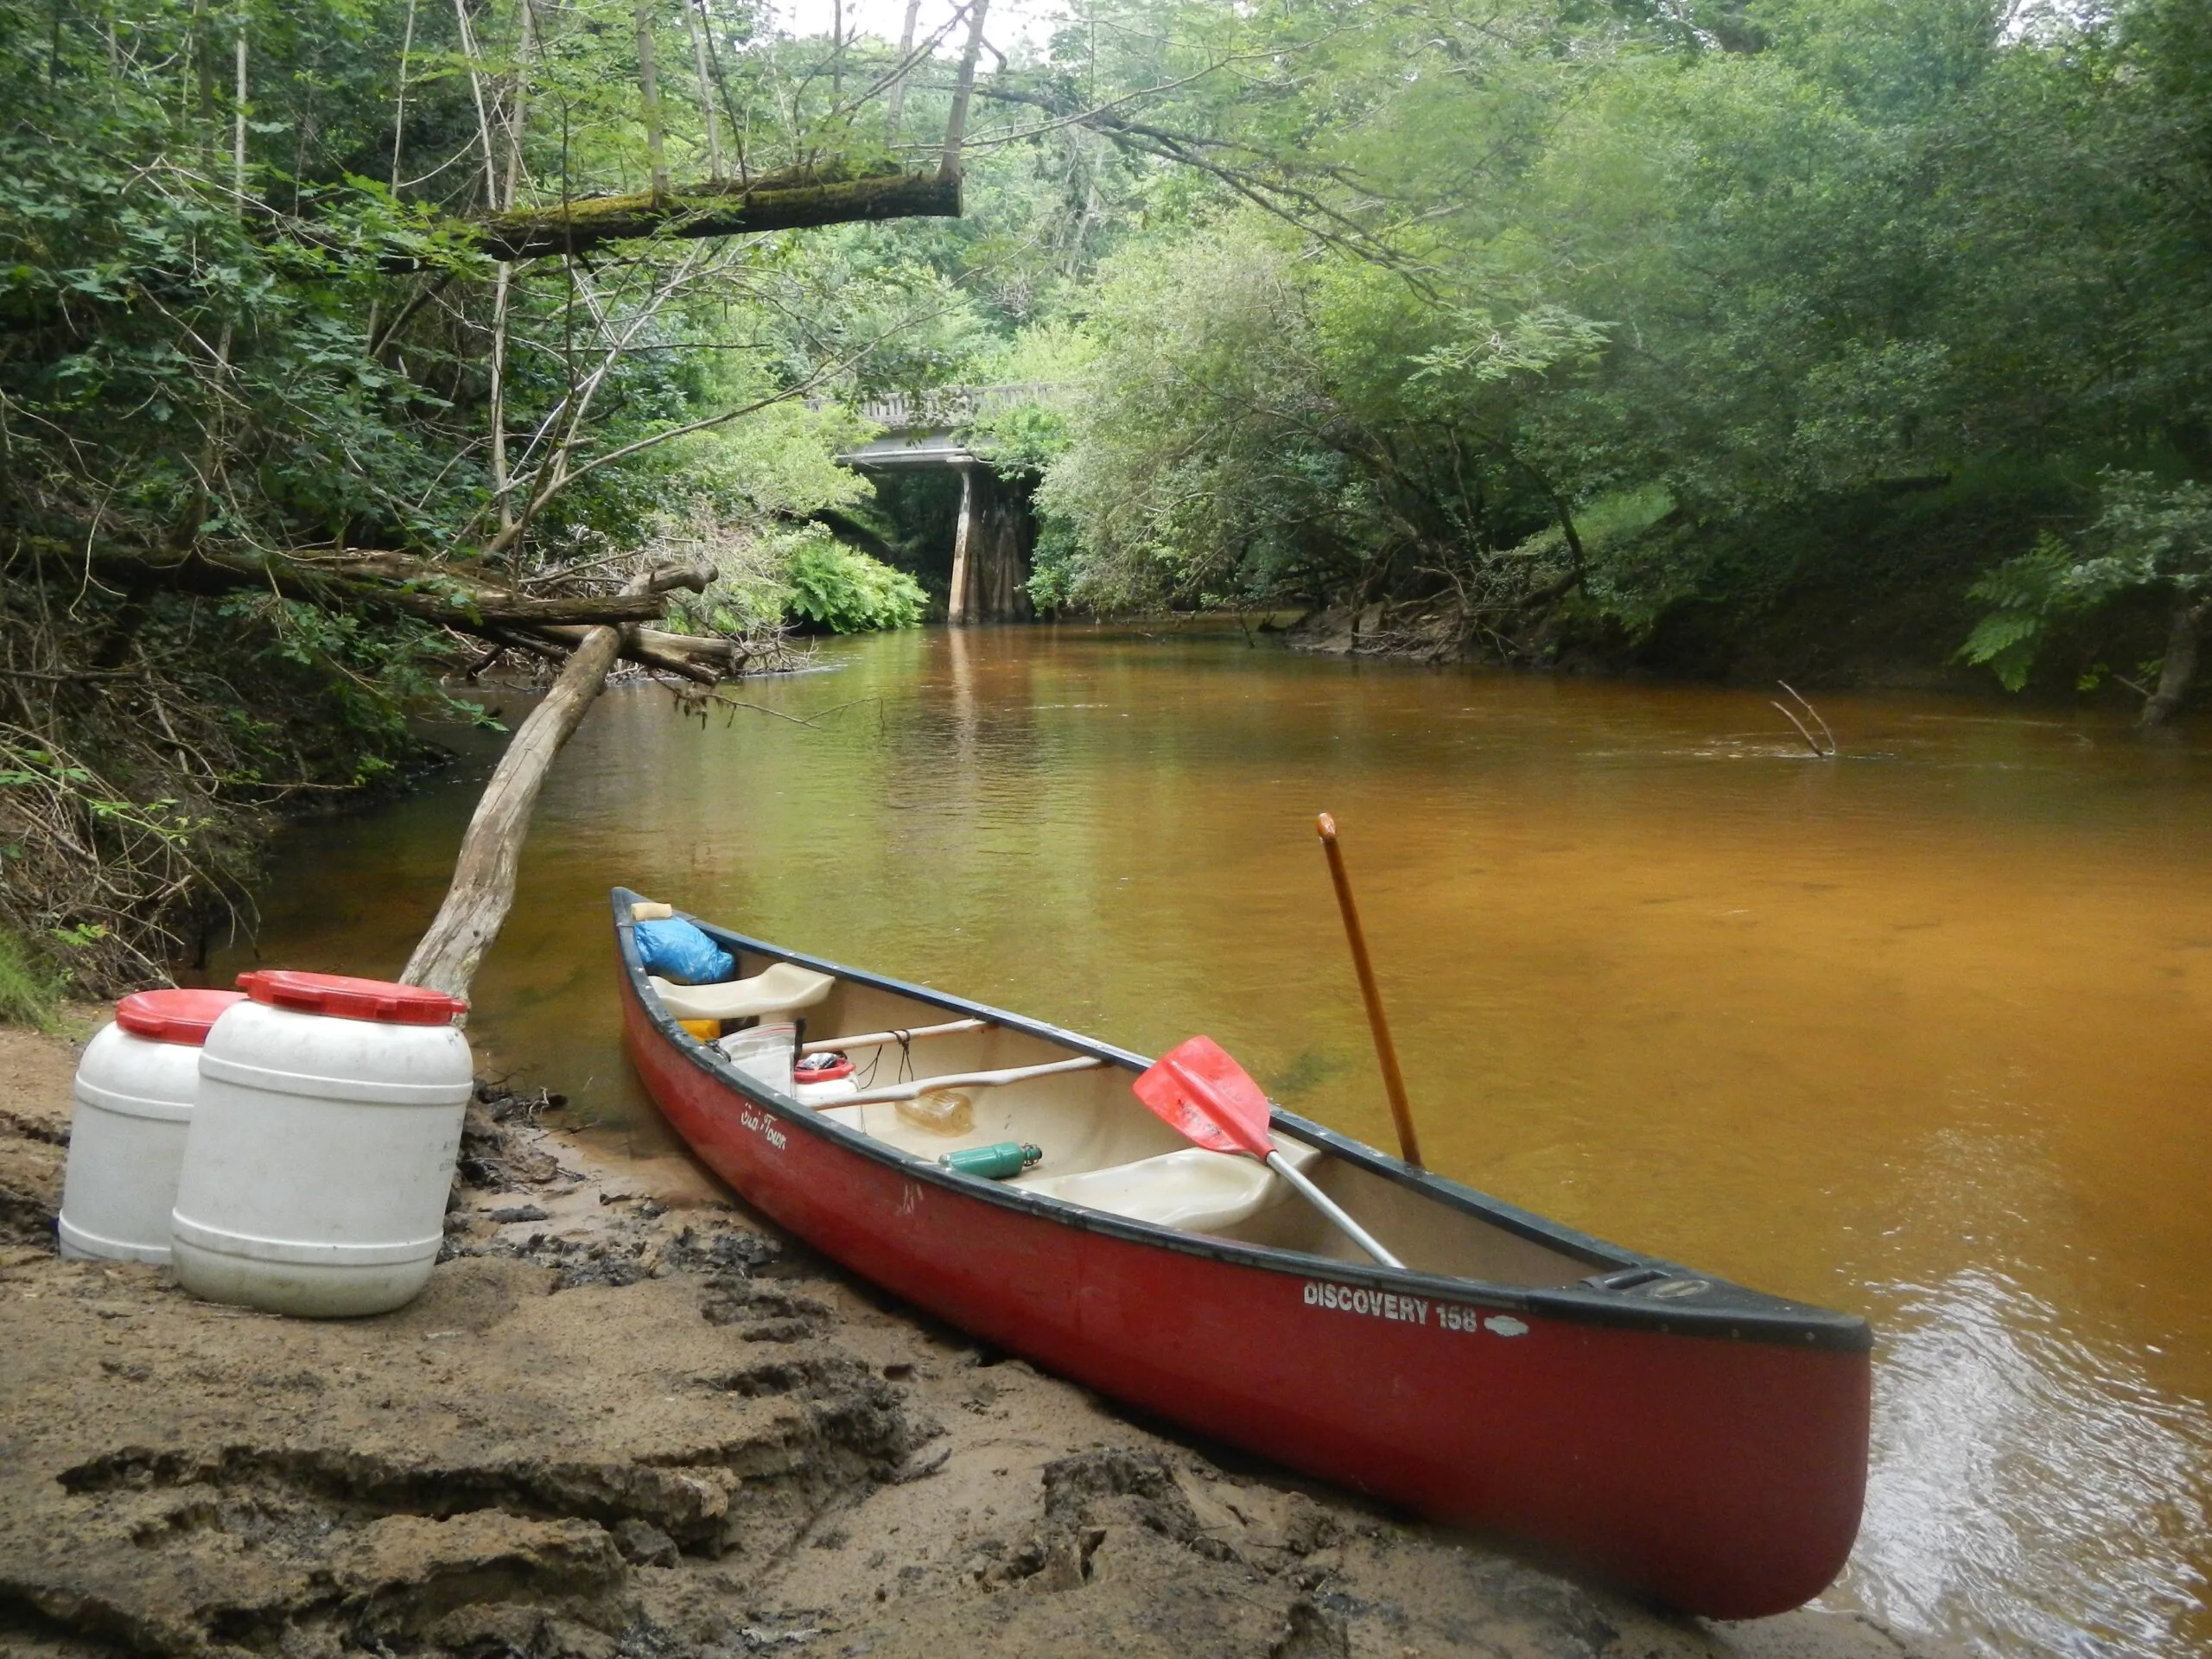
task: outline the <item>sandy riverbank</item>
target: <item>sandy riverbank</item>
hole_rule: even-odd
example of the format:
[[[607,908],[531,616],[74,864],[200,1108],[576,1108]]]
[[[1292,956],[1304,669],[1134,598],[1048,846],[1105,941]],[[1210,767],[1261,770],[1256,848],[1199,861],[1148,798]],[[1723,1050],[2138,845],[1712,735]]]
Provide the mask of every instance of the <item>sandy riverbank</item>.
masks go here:
[[[1732,1627],[1665,1618],[1442,1529],[1404,1523],[1345,1496],[1155,1433],[1093,1396],[893,1306],[751,1217],[687,1163],[607,1164],[514,1099],[474,1109],[443,1262],[424,1297],[393,1316],[340,1324],[292,1321],[192,1302],[154,1269],[60,1262],[52,1246],[76,1049],[67,1040],[0,1029],[0,1652],[36,1659],[125,1654],[664,1659],[682,1656],[1084,1655],[1391,1659],[1436,1655],[1891,1659],[1910,1650],[1862,1621],[1811,1611]]]

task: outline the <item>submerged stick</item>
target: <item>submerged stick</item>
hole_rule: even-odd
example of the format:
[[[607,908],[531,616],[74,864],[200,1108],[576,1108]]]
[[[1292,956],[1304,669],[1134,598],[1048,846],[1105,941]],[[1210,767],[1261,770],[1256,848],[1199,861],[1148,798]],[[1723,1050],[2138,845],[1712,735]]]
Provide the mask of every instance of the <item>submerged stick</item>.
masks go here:
[[[1832,757],[1840,753],[1840,747],[1832,730],[1815,706],[1787,682],[1778,680],[1777,683],[1806,711],[1819,726],[1827,743],[1827,755]]]
[[[1425,1167],[1395,1053],[1332,817],[1323,812],[1317,818],[1317,830],[1325,852],[1346,931],[1403,1160],[1414,1167]]]
[[[1796,715],[1778,701],[1770,700],[1770,706],[1780,711],[1796,730],[1815,758],[1827,758],[1826,753]]]

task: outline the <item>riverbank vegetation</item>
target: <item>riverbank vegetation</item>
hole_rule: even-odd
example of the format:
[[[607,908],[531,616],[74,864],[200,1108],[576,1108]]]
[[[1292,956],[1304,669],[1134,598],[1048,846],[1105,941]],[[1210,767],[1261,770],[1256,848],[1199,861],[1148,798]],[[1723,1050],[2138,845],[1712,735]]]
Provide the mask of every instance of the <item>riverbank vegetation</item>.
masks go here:
[[[749,10],[319,0],[289,7],[0,3],[0,925],[36,974],[59,969],[87,987],[143,981],[191,950],[207,913],[238,899],[272,815],[374,789],[423,761],[416,715],[479,716],[467,683],[496,668],[543,672],[611,626],[622,658],[703,694],[771,654],[788,619],[882,625],[907,616],[902,578],[855,555],[825,560],[804,520],[867,493],[832,458],[862,429],[842,400],[909,370],[899,353],[946,302],[940,275],[859,235],[818,255],[794,229],[957,211],[963,97],[955,80],[887,100],[949,31],[889,64],[779,37]],[[660,546],[706,534],[721,573],[636,582]],[[902,156],[890,142],[901,118],[929,143]],[[974,29],[951,48],[972,76]]]
[[[1192,606],[1312,610],[1311,639],[1346,649],[1827,683],[1990,671],[2005,685],[2133,695],[2153,722],[2185,704],[2212,586],[2212,19],[2195,0],[1084,0],[992,18],[981,1],[909,8],[906,38],[791,30],[755,0],[238,1],[0,0],[0,916],[37,973],[140,980],[191,949],[199,916],[240,893],[272,816],[387,785],[424,760],[417,715],[473,717],[478,676],[551,671],[591,639],[700,695],[768,656],[781,629],[901,626],[944,593],[944,480],[867,481],[838,465],[874,394],[1019,383],[970,432],[1039,515],[1029,597],[1046,614]]]
[[[2186,695],[2212,563],[2212,14],[2186,0],[2065,7],[1967,0],[1751,0],[1751,3],[1258,8],[1217,21],[1208,39],[1235,83],[1193,82],[1146,126],[1191,131],[1192,169],[1148,177],[1114,245],[1029,327],[1074,369],[1041,453],[1039,600],[1074,607],[1294,602],[1332,611],[1338,639],[1424,653],[1853,681],[1986,664],[2009,685],[2133,684],[2157,721]],[[1274,192],[1205,180],[1217,158],[1273,158]]]

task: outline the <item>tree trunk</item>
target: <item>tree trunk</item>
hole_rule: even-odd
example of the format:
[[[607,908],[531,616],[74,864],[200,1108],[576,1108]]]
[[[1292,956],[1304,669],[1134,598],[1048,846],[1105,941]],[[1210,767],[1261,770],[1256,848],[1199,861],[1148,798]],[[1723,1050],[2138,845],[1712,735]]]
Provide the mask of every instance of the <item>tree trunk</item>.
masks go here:
[[[2164,725],[2183,700],[2190,686],[2196,666],[2202,628],[2209,603],[2202,602],[2177,607],[2171,620],[2168,644],[2157,687],[2144,706],[2139,722],[2145,728]]]
[[[664,158],[662,117],[652,35],[652,9],[649,0],[640,0],[634,11],[638,64],[650,163],[651,199],[657,203],[670,194],[669,178]]]
[[[718,135],[718,124],[713,85],[709,73],[705,37],[695,0],[683,0],[688,37],[693,50],[699,102],[705,129],[710,177],[717,184],[722,180],[724,169]]]
[[[246,199],[246,142],[248,111],[248,39],[244,18],[242,15],[234,43],[234,102],[232,161],[233,214],[243,216]]]
[[[899,70],[889,91],[886,118],[887,143],[895,146],[899,136],[906,86],[912,68],[907,61],[912,55],[921,0],[908,0],[899,50]]]
[[[438,913],[410,957],[400,981],[463,996],[513,902],[519,859],[536,801],[554,758],[582,721],[625,646],[623,626],[606,626],[592,628],[572,654],[551,690],[520,725],[487,784],[463,839],[453,879]],[[647,573],[631,582],[626,592],[644,594],[669,580],[661,573]],[[702,589],[712,572],[686,572],[679,584]]]
[[[969,35],[961,60],[950,108],[938,175],[940,179],[957,182],[961,174],[961,149],[976,77],[976,70],[982,47],[988,0],[972,0]]]
[[[691,184],[654,193],[588,199],[486,216],[472,225],[478,247],[493,258],[517,261],[587,251],[607,243],[655,236],[695,238],[910,217],[959,217],[962,210],[959,179],[895,171],[842,177],[830,169],[793,168],[753,179],[750,183]],[[386,260],[387,269],[415,269],[419,262],[404,254]]]

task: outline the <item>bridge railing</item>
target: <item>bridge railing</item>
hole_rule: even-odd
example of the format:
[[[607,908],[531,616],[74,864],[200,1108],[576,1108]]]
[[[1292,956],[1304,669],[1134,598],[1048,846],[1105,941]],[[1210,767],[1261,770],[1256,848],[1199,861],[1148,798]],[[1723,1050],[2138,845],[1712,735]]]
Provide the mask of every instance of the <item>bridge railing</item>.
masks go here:
[[[1026,404],[1059,402],[1067,389],[1054,383],[1013,383],[998,385],[935,388],[920,394],[894,393],[861,402],[857,407],[863,417],[892,431],[948,429],[967,424],[982,416]]]

